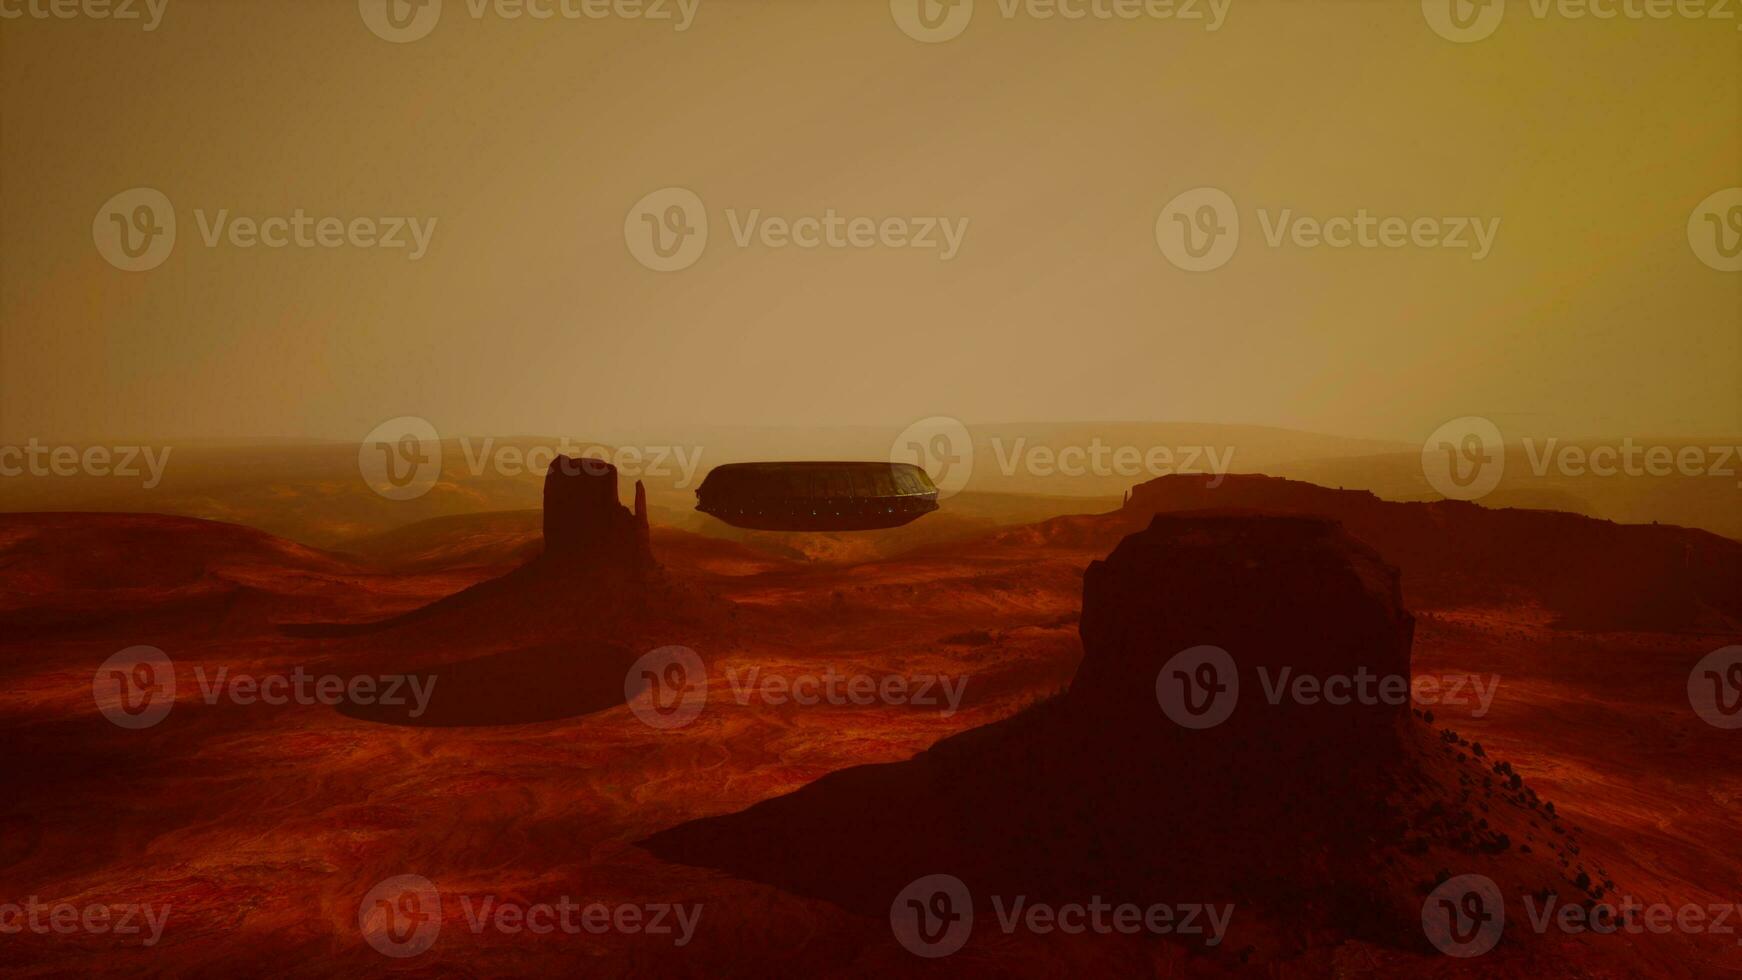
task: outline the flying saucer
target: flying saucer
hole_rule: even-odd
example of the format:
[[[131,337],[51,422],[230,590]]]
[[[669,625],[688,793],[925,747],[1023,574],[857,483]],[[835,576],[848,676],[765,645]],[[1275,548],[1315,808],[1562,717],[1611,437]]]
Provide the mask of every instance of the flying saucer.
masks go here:
[[[876,462],[806,462],[761,462],[724,464],[713,469],[697,488],[698,509],[736,527],[763,530],[810,531],[868,530],[901,526],[937,508],[938,490],[926,472],[915,464]]]

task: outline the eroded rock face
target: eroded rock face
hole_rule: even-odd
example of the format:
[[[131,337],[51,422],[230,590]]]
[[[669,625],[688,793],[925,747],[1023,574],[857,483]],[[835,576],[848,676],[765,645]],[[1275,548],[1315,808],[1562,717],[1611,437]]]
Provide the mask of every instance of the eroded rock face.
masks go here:
[[[633,513],[619,503],[616,467],[606,461],[590,458],[577,459],[559,455],[551,464],[545,479],[543,502],[544,561],[566,566],[611,568],[627,571],[638,571],[653,567],[644,490],[638,480],[636,487],[636,509]]]
[[[1407,714],[1413,618],[1404,608],[1398,572],[1330,520],[1311,516],[1158,515],[1146,530],[1128,537],[1107,557],[1086,571],[1081,633],[1086,654],[1066,700],[1073,713],[1105,719],[1153,719],[1158,700],[1171,696],[1188,721],[1212,721],[1191,742],[1197,752],[1275,741],[1332,754],[1344,749],[1370,753],[1396,746],[1399,720]],[[1231,714],[1215,722],[1213,712],[1231,703]]]
[[[1328,518],[1234,512],[1198,512],[1158,517],[1087,570],[1081,630],[1085,654],[1069,691],[1010,717],[945,738],[908,761],[838,770],[789,795],[662,831],[644,843],[656,856],[767,882],[868,915],[883,915],[914,881],[944,871],[971,885],[977,916],[993,917],[989,895],[1026,895],[1037,901],[1226,903],[1239,909],[1226,941],[1202,953],[1227,956],[1231,976],[1250,972],[1248,957],[1278,960],[1352,939],[1423,950],[1422,897],[1453,868],[1488,876],[1509,894],[1590,894],[1573,836],[1511,771],[1456,735],[1412,715],[1408,694],[1413,620],[1401,601],[1398,572]],[[1162,699],[1175,655],[1206,645],[1226,652],[1237,689],[1226,716],[1198,725],[1179,722]],[[1390,697],[1362,697],[1331,679],[1365,677],[1373,695],[1384,677]]]
[[[1405,574],[1406,601],[1415,609],[1514,604],[1523,596],[1559,618],[1556,625],[1583,630],[1705,631],[1727,633],[1742,625],[1742,544],[1705,531],[1666,525],[1631,525],[1519,505],[1497,509],[1459,501],[1386,501],[1367,491],[1333,489],[1295,480],[1251,474],[1228,475],[1170,474],[1135,487],[1116,521],[1120,528],[1138,526],[1155,514],[1242,510],[1333,518],[1355,539],[1371,547]]]

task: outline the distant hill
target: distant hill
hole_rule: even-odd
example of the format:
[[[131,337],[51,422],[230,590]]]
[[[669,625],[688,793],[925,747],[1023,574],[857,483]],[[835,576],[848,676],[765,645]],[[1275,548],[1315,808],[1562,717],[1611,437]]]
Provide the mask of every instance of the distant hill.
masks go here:
[[[1502,480],[1493,492],[1478,501],[1485,506],[1560,510],[1627,523],[1658,522],[1703,528],[1742,541],[1742,454],[1725,465],[1713,454],[1712,465],[1734,470],[1734,475],[1596,476],[1588,474],[1565,476],[1551,467],[1539,476],[1532,467],[1531,455],[1521,446],[1509,446]],[[1440,499],[1423,474],[1419,451],[1289,461],[1265,470],[1270,474],[1331,486],[1367,489],[1391,501]],[[1655,444],[1671,447],[1742,446],[1742,437],[1703,440],[1658,440]],[[1588,452],[1596,443],[1567,443]]]
[[[616,461],[627,490],[637,478],[645,482],[653,523],[739,540],[744,535],[696,512],[694,490],[712,466],[755,459],[888,459],[901,430],[892,426],[773,429],[698,427],[607,443],[578,437],[536,436],[451,438],[441,441],[441,475],[426,493],[409,500],[390,500],[372,491],[360,472],[357,444],[317,442],[244,446],[204,443],[173,446],[160,484],[146,489],[139,479],[85,476],[7,477],[5,510],[141,512],[172,514],[248,525],[317,547],[347,549],[347,543],[433,518],[538,508],[545,464],[556,449],[582,447]],[[1258,427],[1175,423],[1012,423],[969,427],[974,460],[965,492],[946,499],[943,512],[919,523],[955,525],[944,537],[964,537],[997,525],[1107,509],[1133,484],[1187,465],[1208,473],[1214,460],[1229,461],[1236,470],[1256,471],[1292,460],[1396,450],[1395,445]],[[937,538],[931,530],[916,528],[912,535],[854,536],[821,548],[822,539],[787,542],[795,554],[855,561]],[[1071,452],[1057,465],[1058,454],[1074,447],[1083,450],[1081,475]],[[1102,447],[1098,471],[1089,454]]]
[[[892,427],[769,428],[699,427],[608,444],[573,438],[565,443],[617,458],[627,491],[636,478],[646,483],[652,523],[748,543],[811,560],[855,561],[982,533],[993,527],[1110,510],[1130,487],[1161,476],[1214,470],[1288,477],[1325,486],[1369,490],[1386,500],[1421,501],[1439,499],[1422,472],[1418,446],[1265,427],[1192,423],[1077,422],[968,425],[973,465],[962,491],[945,497],[942,509],[901,532],[755,539],[695,511],[695,487],[714,464],[755,459],[887,459],[900,432]],[[441,476],[426,493],[408,501],[392,501],[370,490],[360,471],[356,444],[271,442],[250,446],[198,443],[174,446],[160,484],[148,489],[138,480],[109,477],[7,477],[5,511],[87,511],[173,514],[252,526],[315,547],[350,551],[353,543],[431,519],[538,508],[544,458],[564,441],[547,435],[443,440]],[[1742,541],[1742,490],[1737,479],[1704,476],[1616,477],[1536,475],[1521,447],[1509,451],[1504,480],[1482,505],[1564,511],[1628,523],[1660,522],[1702,528]]]
[[[1411,608],[1491,604],[1539,604],[1567,627],[1596,629],[1727,630],[1742,626],[1742,544],[1705,531],[1667,525],[1627,525],[1561,512],[1511,508],[1497,509],[1456,501],[1390,502],[1366,491],[1333,489],[1276,477],[1234,476],[1216,485],[1202,476],[1161,477],[1135,488],[1121,512],[1097,517],[1067,517],[998,533],[997,539],[1019,549],[1043,543],[1076,548],[1105,548],[1160,514],[1202,511],[1238,511],[1330,517],[1403,571],[1403,586]]]

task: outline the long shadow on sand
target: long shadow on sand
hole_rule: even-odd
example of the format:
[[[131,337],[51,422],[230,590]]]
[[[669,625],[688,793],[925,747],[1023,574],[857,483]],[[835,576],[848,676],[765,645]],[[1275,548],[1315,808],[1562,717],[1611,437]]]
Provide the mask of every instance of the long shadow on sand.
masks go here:
[[[400,704],[342,704],[339,713],[359,720],[416,727],[459,727],[527,724],[579,717],[625,704],[625,674],[638,655],[628,647],[603,641],[583,650],[570,643],[551,643],[435,667],[422,672],[419,682],[428,685],[428,703],[421,706],[406,692]]]

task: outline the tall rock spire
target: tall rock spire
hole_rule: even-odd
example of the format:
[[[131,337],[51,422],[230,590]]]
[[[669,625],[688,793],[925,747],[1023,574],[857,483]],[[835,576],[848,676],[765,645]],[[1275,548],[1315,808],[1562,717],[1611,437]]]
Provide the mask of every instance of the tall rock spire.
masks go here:
[[[544,482],[544,560],[567,565],[639,570],[655,565],[650,549],[644,489],[637,483],[636,508],[633,514],[618,501],[616,468],[608,462],[590,457],[575,458],[559,455],[552,461]]]
[[[650,535],[650,528],[646,492],[642,480],[637,480],[635,484],[635,491],[633,515],[636,525],[637,533],[644,546],[651,554]]]

